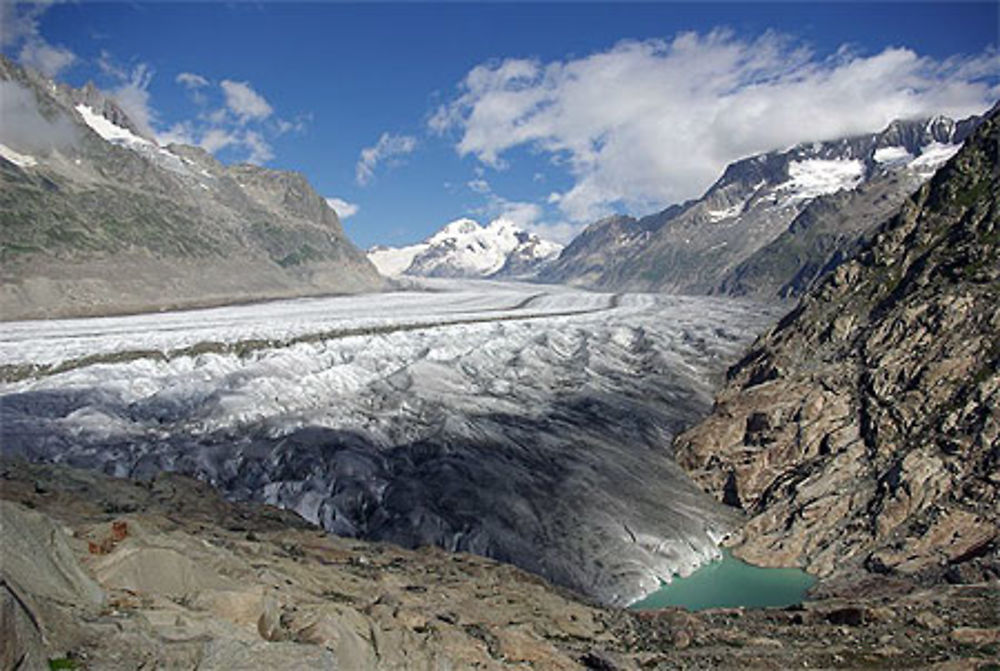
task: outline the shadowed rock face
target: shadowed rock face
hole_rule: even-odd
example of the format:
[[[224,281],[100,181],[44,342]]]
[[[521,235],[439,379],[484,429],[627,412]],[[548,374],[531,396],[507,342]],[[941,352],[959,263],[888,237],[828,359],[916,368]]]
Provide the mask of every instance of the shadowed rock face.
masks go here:
[[[997,153],[1000,136],[996,108],[959,153],[882,226],[857,257],[840,265],[734,367],[710,417],[675,441],[677,460],[709,491],[753,516],[735,542],[737,555],[765,565],[801,565],[822,576],[844,576],[862,566],[871,572],[909,575],[928,580],[966,581],[1000,576],[998,525],[1000,434],[1000,179]]]
[[[246,165],[225,166],[198,148],[176,145],[161,147],[143,134],[116,104],[91,85],[76,91],[2,59],[0,63],[0,82],[25,100],[39,126],[49,125],[45,137],[11,148],[32,158],[20,164],[0,157],[0,260],[2,264],[0,310],[3,320],[132,312],[283,297],[378,290],[383,279],[347,238],[336,214],[299,174]],[[102,127],[110,140],[92,128],[90,122]],[[2,141],[17,143],[16,133]]]

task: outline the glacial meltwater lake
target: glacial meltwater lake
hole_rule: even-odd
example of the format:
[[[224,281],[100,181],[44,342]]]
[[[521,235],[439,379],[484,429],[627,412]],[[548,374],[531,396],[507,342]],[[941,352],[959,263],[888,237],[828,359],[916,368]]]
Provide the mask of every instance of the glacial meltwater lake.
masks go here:
[[[678,606],[693,610],[720,607],[745,607],[750,608],[790,606],[801,602],[806,598],[806,591],[817,581],[814,577],[799,569],[791,568],[763,568],[751,565],[732,556],[728,550],[723,550],[723,558],[702,567],[687,577],[677,577],[656,592],[629,607],[636,610],[648,610],[672,606]]]

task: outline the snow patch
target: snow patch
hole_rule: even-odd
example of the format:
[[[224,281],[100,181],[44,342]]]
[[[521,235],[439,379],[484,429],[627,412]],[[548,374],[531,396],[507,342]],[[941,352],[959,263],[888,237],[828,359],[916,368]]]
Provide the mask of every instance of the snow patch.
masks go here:
[[[917,158],[910,162],[909,166],[915,170],[922,173],[933,173],[957,153],[962,144],[945,144],[936,142],[922,148],[921,154]]]
[[[714,223],[726,219],[738,216],[743,210],[745,203],[742,202],[721,210],[707,210],[706,213],[710,222]]]
[[[139,145],[157,146],[150,141],[136,135],[130,131],[115,124],[96,112],[88,106],[83,104],[79,104],[75,107],[87,125],[104,139],[114,144],[132,147]]]
[[[416,256],[426,250],[429,245],[425,242],[400,248],[384,247],[375,247],[368,251],[367,255],[369,260],[373,263],[380,274],[391,277],[402,276],[410,266]]]
[[[788,192],[784,204],[789,204],[815,198],[819,196],[857,187],[864,177],[864,165],[861,160],[841,160],[810,159],[790,163],[788,168],[790,179],[776,188],[776,190]]]
[[[0,156],[21,168],[36,166],[38,162],[36,158],[30,155],[22,154],[0,143]]]
[[[876,162],[882,164],[897,165],[911,161],[913,157],[904,147],[898,146],[882,147],[875,150],[873,158]]]
[[[154,142],[136,135],[130,131],[113,123],[87,105],[79,104],[75,108],[89,127],[105,140],[115,145],[125,147],[135,151],[164,168],[173,172],[188,175],[190,172],[181,158]]]
[[[549,260],[562,251],[562,245],[539,239],[537,235],[528,233],[508,219],[499,218],[484,227],[471,219],[463,218],[451,222],[422,243],[400,248],[377,247],[368,252],[368,257],[383,275],[396,276],[404,274],[422,276],[485,277],[500,271],[513,255],[528,262]]]

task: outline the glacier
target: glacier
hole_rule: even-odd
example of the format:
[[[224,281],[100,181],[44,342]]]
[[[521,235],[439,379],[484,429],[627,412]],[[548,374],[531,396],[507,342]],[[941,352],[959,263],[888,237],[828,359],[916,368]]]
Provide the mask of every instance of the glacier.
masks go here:
[[[718,541],[736,525],[735,513],[702,494],[672,462],[671,437],[710,410],[714,384],[751,338],[778,316],[772,308],[739,300],[645,294],[592,293],[561,287],[489,281],[426,280],[420,290],[364,296],[303,299],[193,311],[103,318],[6,323],[0,338],[0,426],[4,455],[67,464],[145,480],[166,469],[205,479],[232,498],[264,502],[292,509],[333,533],[416,546],[432,544],[510,562],[607,604],[625,605],[645,596],[676,574],[685,575],[719,554]]]

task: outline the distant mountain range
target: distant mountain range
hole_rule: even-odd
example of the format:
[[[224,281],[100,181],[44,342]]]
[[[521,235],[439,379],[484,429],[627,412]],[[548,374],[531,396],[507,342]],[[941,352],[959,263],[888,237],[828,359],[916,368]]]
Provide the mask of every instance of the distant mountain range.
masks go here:
[[[562,250],[562,245],[540,239],[537,235],[524,231],[508,219],[498,218],[484,227],[470,219],[459,219],[448,224],[438,232],[423,242],[399,248],[378,246],[368,250],[368,257],[383,275],[402,276],[484,278],[533,278],[545,264],[554,260]]]
[[[758,155],[729,164],[721,177],[702,197],[639,219],[617,215],[594,223],[572,241],[557,260],[540,271],[539,280],[605,289],[750,296],[764,299],[799,295],[810,283],[844,258],[872,228],[889,216],[954,153],[976,125],[975,117],[959,122],[943,117],[914,121],[895,121],[881,132],[829,141],[801,144],[789,150]]]
[[[954,154],[979,121],[976,117],[957,122],[944,117],[894,122],[881,132],[802,145],[733,162],[704,196],[639,219],[617,215],[591,224],[564,249],[501,218],[484,225],[461,218],[421,243],[400,248],[374,247],[365,255],[348,240],[335,213],[300,174],[245,164],[224,166],[202,149],[181,145],[163,146],[142,131],[115,102],[91,85],[75,90],[0,57],[0,83],[7,110],[0,131],[0,317],[14,319],[128,312],[320,294],[376,290],[385,286],[383,276],[404,276],[527,279],[601,289],[746,296],[765,300],[797,296],[864,244],[869,233]]]
[[[299,173],[271,170],[248,164],[224,166],[201,148],[179,145],[162,146],[141,131],[115,102],[91,85],[75,90],[0,57],[0,85],[7,109],[14,110],[0,122],[0,316],[15,319],[141,311],[259,299],[376,290],[384,281],[361,252],[346,238],[337,215]]]

